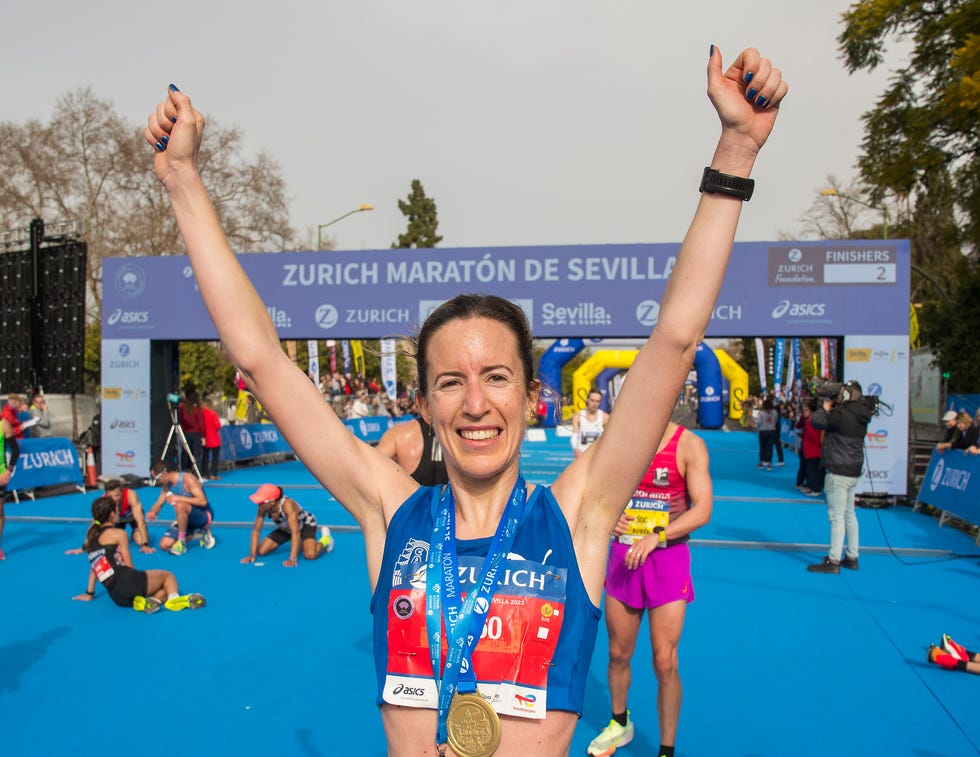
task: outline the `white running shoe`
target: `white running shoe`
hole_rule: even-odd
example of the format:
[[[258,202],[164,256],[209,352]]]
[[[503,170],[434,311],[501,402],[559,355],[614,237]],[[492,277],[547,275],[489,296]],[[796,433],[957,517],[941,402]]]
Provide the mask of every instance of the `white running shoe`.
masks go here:
[[[318,540],[323,547],[324,552],[328,553],[332,551],[334,547],[334,540],[328,526],[322,526],[320,529],[320,536]]]
[[[627,710],[627,726],[623,726],[611,719],[608,726],[594,739],[590,743],[587,749],[587,754],[593,757],[607,757],[615,752],[618,747],[623,746],[631,742],[634,736],[634,726]]]
[[[216,542],[215,538],[210,527],[206,527],[201,532],[200,545],[207,550],[211,549],[215,546]]]

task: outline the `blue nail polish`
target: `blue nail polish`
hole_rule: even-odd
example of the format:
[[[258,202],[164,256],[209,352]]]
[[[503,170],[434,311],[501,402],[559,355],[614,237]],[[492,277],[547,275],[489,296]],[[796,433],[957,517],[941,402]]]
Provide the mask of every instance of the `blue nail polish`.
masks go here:
[[[169,140],[168,136],[164,135],[163,135],[160,140],[164,145],[168,144]],[[762,99],[764,98],[759,98]]]
[[[753,88],[749,88],[747,91],[746,98],[749,100],[753,100],[756,96],[758,91]]]
[[[766,105],[768,101],[766,97],[762,96],[759,96],[756,101],[757,107],[762,108]]]
[[[709,50],[709,58],[713,56],[714,50],[715,49],[713,44],[711,44]]]
[[[165,146],[159,142],[157,142],[155,146],[157,150],[161,152],[165,150]]]
[[[174,84],[172,82],[169,86],[170,91],[174,92],[178,92],[180,91],[178,87]]]
[[[753,72],[747,72],[744,76],[744,80],[746,84],[750,83],[753,77]]]

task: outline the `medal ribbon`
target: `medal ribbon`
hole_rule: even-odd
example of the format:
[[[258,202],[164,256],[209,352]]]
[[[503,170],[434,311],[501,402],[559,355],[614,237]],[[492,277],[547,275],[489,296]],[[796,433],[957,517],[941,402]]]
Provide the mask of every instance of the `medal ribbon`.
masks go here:
[[[451,487],[447,485],[441,493],[434,491],[435,515],[426,571],[426,629],[434,678],[439,687],[436,745],[446,743],[448,735],[446,720],[449,708],[457,689],[465,693],[475,691],[476,680],[471,661],[499,580],[498,569],[513,545],[518,525],[524,519],[527,503],[527,487],[523,477],[519,475],[497,528],[476,583],[467,595],[465,601],[461,601],[455,529],[455,505]],[[440,681],[442,618],[445,613],[447,644],[447,657]]]

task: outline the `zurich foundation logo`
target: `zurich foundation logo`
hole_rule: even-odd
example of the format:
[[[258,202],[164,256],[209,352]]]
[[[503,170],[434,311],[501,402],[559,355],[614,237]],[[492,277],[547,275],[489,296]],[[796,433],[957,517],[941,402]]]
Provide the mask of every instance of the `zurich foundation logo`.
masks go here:
[[[882,388],[881,384],[877,383],[871,383],[867,388],[866,394],[870,396],[882,396]]]
[[[240,441],[242,445],[246,450],[251,448],[253,443],[251,433],[247,430],[243,429],[240,433]]]
[[[128,344],[124,343],[119,346],[118,352],[119,356],[125,358],[130,354],[130,348]]]
[[[145,288],[146,284],[146,275],[142,267],[131,263],[127,263],[120,267],[117,271],[114,278],[114,282],[117,292],[123,297],[129,299],[133,299],[141,295]]]
[[[937,464],[930,481],[930,488],[933,492],[938,488],[942,480],[944,471],[944,461],[940,459]]]
[[[798,263],[802,258],[802,254],[801,250],[797,248],[793,248],[788,251],[788,259],[793,263]]]

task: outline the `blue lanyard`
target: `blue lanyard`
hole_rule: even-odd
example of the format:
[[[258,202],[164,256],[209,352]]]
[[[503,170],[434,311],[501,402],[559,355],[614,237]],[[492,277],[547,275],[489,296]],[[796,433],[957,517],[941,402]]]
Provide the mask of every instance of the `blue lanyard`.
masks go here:
[[[498,569],[512,547],[519,524],[523,520],[527,504],[527,488],[523,477],[519,475],[497,528],[477,581],[465,600],[461,600],[455,532],[455,505],[451,487],[447,485],[440,496],[437,489],[432,498],[438,497],[426,570],[426,629],[434,679],[440,683],[442,617],[444,612],[446,625],[447,655],[439,689],[436,744],[447,742],[446,716],[457,689],[464,693],[476,691],[476,677],[471,664],[472,655],[478,642],[499,578]]]

